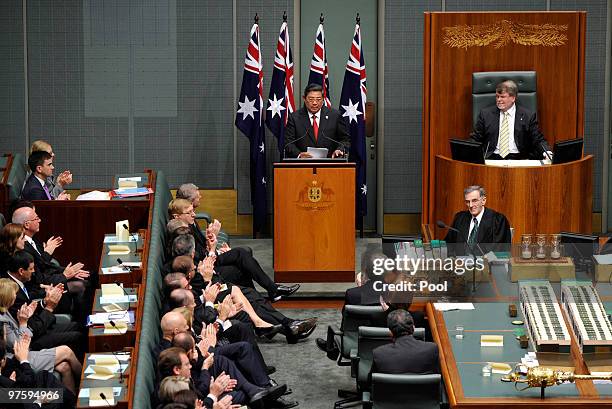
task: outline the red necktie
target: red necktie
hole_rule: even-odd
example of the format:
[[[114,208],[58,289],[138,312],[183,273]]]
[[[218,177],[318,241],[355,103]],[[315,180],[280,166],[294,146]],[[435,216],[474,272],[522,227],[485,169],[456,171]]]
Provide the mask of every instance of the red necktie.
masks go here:
[[[314,133],[316,143],[318,140],[318,134],[319,128],[317,122],[316,114],[313,114],[312,116],[313,122],[313,124],[312,122]]]

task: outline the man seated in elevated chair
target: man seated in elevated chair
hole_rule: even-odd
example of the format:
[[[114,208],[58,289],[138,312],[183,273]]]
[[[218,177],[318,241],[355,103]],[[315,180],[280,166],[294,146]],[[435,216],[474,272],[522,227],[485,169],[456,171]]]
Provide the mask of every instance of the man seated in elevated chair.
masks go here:
[[[485,158],[498,160],[505,159],[509,160],[526,159],[552,159],[552,153],[539,127],[536,113],[529,110],[522,106],[517,106],[515,102],[518,95],[518,88],[515,82],[510,79],[497,85],[496,90],[496,104],[482,109],[479,114],[472,138],[486,147]]]

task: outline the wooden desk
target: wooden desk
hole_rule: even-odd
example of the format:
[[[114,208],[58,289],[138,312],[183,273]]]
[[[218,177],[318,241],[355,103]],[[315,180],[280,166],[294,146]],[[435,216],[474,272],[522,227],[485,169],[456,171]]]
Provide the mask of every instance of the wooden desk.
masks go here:
[[[551,234],[563,231],[590,233],[592,229],[592,178],[593,156],[589,155],[578,161],[558,165],[512,168],[472,164],[453,160],[439,154],[435,157],[436,171],[433,195],[429,208],[424,208],[423,222],[434,225],[438,219],[450,224],[456,212],[466,209],[464,202],[463,189],[468,186],[475,185],[483,186],[487,192],[487,206],[505,215],[514,229],[513,242],[518,243],[523,233],[542,233]],[[445,237],[446,232],[435,226],[435,238]]]
[[[134,267],[124,273],[110,274],[103,274],[101,269],[118,265],[120,259],[123,263],[134,262],[142,262],[142,252],[147,235],[146,230],[142,229],[138,231],[138,240],[136,243],[132,242],[124,243],[120,242],[106,243],[102,243],[98,270],[99,284],[107,284],[119,282],[123,283],[124,287],[131,287],[141,283],[143,272],[143,267]],[[126,255],[108,255],[110,244],[126,245],[131,248],[134,248],[134,251]],[[107,234],[103,237],[114,237],[114,235]]]
[[[116,406],[112,406],[115,408],[124,409],[128,409],[128,386],[131,373],[131,366],[132,362],[128,360],[128,366],[123,373],[123,379],[120,378],[118,374],[114,377],[106,381],[86,379],[85,369],[94,362],[89,359],[94,354],[88,353],[85,357],[79,390],[86,388],[109,387],[121,387],[121,391],[119,396],[115,396],[115,400]],[[88,398],[78,398],[77,403],[77,408],[86,408],[90,407]],[[113,353],[95,353],[95,355],[107,355],[113,357]],[[127,349],[132,352],[132,347]]]
[[[481,368],[487,361],[513,363],[517,362],[528,350],[518,348],[513,332],[516,327],[510,323],[512,319],[507,315],[507,303],[489,303],[475,304],[476,310],[442,312],[435,310],[432,304],[428,303],[425,308],[434,340],[439,346],[440,366],[451,408],[485,408],[489,409],[510,408],[603,408],[612,406],[611,386],[607,385],[594,385],[592,381],[579,381],[575,384],[555,386],[546,389],[546,399],[541,400],[539,396],[539,388],[531,388],[524,391],[516,391],[512,383],[502,383],[499,375],[494,374],[490,377],[482,377]],[[495,347],[481,348],[479,341],[481,333],[504,334],[504,346],[500,348]],[[577,373],[588,373],[572,332],[571,358]],[[453,336],[454,327],[459,324],[465,328],[463,340],[456,340]],[[533,351],[531,344],[529,350]]]
[[[112,333],[104,334],[104,328],[89,328],[88,335],[89,352],[107,352],[121,350],[127,347],[134,347],[136,336],[136,329],[135,325],[131,324],[125,334],[121,334],[118,332],[115,334]]]

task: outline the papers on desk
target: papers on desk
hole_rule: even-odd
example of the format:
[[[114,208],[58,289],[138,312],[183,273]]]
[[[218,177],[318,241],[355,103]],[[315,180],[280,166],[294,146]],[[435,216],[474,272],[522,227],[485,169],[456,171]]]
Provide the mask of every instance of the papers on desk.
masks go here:
[[[111,297],[120,297],[125,295],[123,287],[117,284],[112,283],[114,284],[101,284],[101,293],[102,297],[108,298]]]
[[[503,336],[501,335],[481,335],[481,339],[480,346],[483,347],[493,346],[496,347],[503,347]]]
[[[111,191],[111,196],[123,198],[132,197],[146,196],[153,193],[153,189],[144,187],[136,188],[121,188]]]
[[[536,352],[532,351],[533,352],[528,352],[525,356],[521,358],[521,364],[526,368],[530,368],[539,366],[539,361],[538,363]]]
[[[111,267],[102,267],[101,272],[102,270],[102,274],[116,274],[129,273],[130,269],[125,266],[113,266]]]
[[[311,154],[313,158],[318,159],[322,158],[326,158],[328,154],[328,149],[326,148],[307,147],[307,153]]]
[[[116,324],[121,321],[125,322],[134,323],[134,311],[122,311],[124,312],[112,313],[99,313],[93,314],[88,316],[87,321],[87,326],[96,325],[102,325],[112,320]]]
[[[112,359],[116,361],[126,362],[130,360],[131,354],[128,352],[119,351],[121,352],[116,352],[112,355],[106,354],[90,354],[87,359],[90,361],[94,361],[97,364],[108,362],[103,360],[107,359]]]
[[[129,294],[131,295],[111,296],[106,297],[102,295],[99,299],[100,305],[111,304],[131,303],[137,301],[137,295],[135,294]]]
[[[123,241],[118,240],[116,236],[117,235],[105,235],[103,243],[116,243],[121,242]],[[127,240],[123,242],[134,242],[137,241],[137,238],[132,235],[131,234]]]
[[[608,265],[612,264],[612,254],[607,254],[603,255],[593,255],[594,258],[597,263],[601,265]]]
[[[506,167],[539,167],[543,165],[543,161],[539,160],[485,160],[485,164],[489,166]]]
[[[128,321],[119,320],[117,321],[113,321],[112,323],[109,321],[104,322],[104,334],[124,334],[127,332],[128,328]]]
[[[108,248],[109,248],[108,255],[126,255],[131,253],[131,250],[129,246],[125,245],[109,245]]]
[[[102,407],[115,406],[115,396],[119,396],[121,392],[121,387],[103,387],[101,388],[86,388],[82,389],[79,393],[79,398],[89,398],[89,407]]]
[[[497,374],[501,374],[506,375],[512,372],[512,368],[509,364],[505,363],[489,362],[490,366],[491,364],[492,373]]]
[[[474,310],[475,308],[473,304],[471,303],[434,303],[434,306],[436,310],[442,311],[465,310]]]
[[[83,373],[88,374],[87,379],[104,380],[111,379],[114,375],[124,371],[128,367],[128,362],[121,364],[118,359],[113,356],[105,355],[98,355],[94,360],[95,363],[88,366]]]
[[[78,201],[99,200],[110,200],[110,192],[105,192],[94,190],[95,191],[88,192],[77,196],[76,200]]]

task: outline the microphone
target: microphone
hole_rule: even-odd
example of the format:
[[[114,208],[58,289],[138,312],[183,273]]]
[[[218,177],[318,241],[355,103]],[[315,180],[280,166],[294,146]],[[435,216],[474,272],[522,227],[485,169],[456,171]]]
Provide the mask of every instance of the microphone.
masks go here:
[[[463,232],[453,227],[448,225],[441,220],[437,220],[436,225],[440,228],[447,229],[455,232],[458,233],[468,246],[472,252],[474,254],[473,250],[469,244],[468,245],[468,241]],[[474,244],[481,253],[481,256],[484,256],[484,252],[477,241]]]
[[[119,281],[115,281],[114,284],[115,284],[120,288],[121,288],[124,294],[125,295],[126,295],[128,302],[128,312],[131,308],[131,303],[130,298],[124,287],[123,287]]]
[[[490,139],[488,142],[487,140],[487,145],[484,152],[484,159],[486,160],[490,156],[488,152],[488,150],[490,143]]]
[[[123,264],[123,261],[119,258],[116,259],[116,260],[122,268],[130,272],[132,272],[132,268],[131,266],[127,266]]]
[[[542,142],[540,142],[540,146],[543,150],[544,154],[551,162],[552,164],[552,158],[548,153],[548,151],[544,145],[544,143]]]
[[[135,242],[137,248],[137,243],[138,239],[137,236],[135,237],[132,236],[133,233],[130,233],[127,224],[123,223],[125,224],[122,224],[122,227],[128,231],[130,238],[134,238],[134,242]]]
[[[343,157],[346,157],[346,148],[344,143],[336,140],[326,135],[323,129],[321,129],[321,137],[324,137],[341,146],[342,147]]]
[[[107,399],[104,393],[102,392],[100,392],[99,395],[102,399],[104,399],[109,407],[111,407],[112,406],[108,400]]]
[[[286,143],[283,148],[283,159],[287,158],[286,157],[286,149],[288,145],[294,144],[299,141],[305,138],[308,134],[310,129],[307,127],[303,128],[306,130],[305,134],[301,137],[294,140]]]

